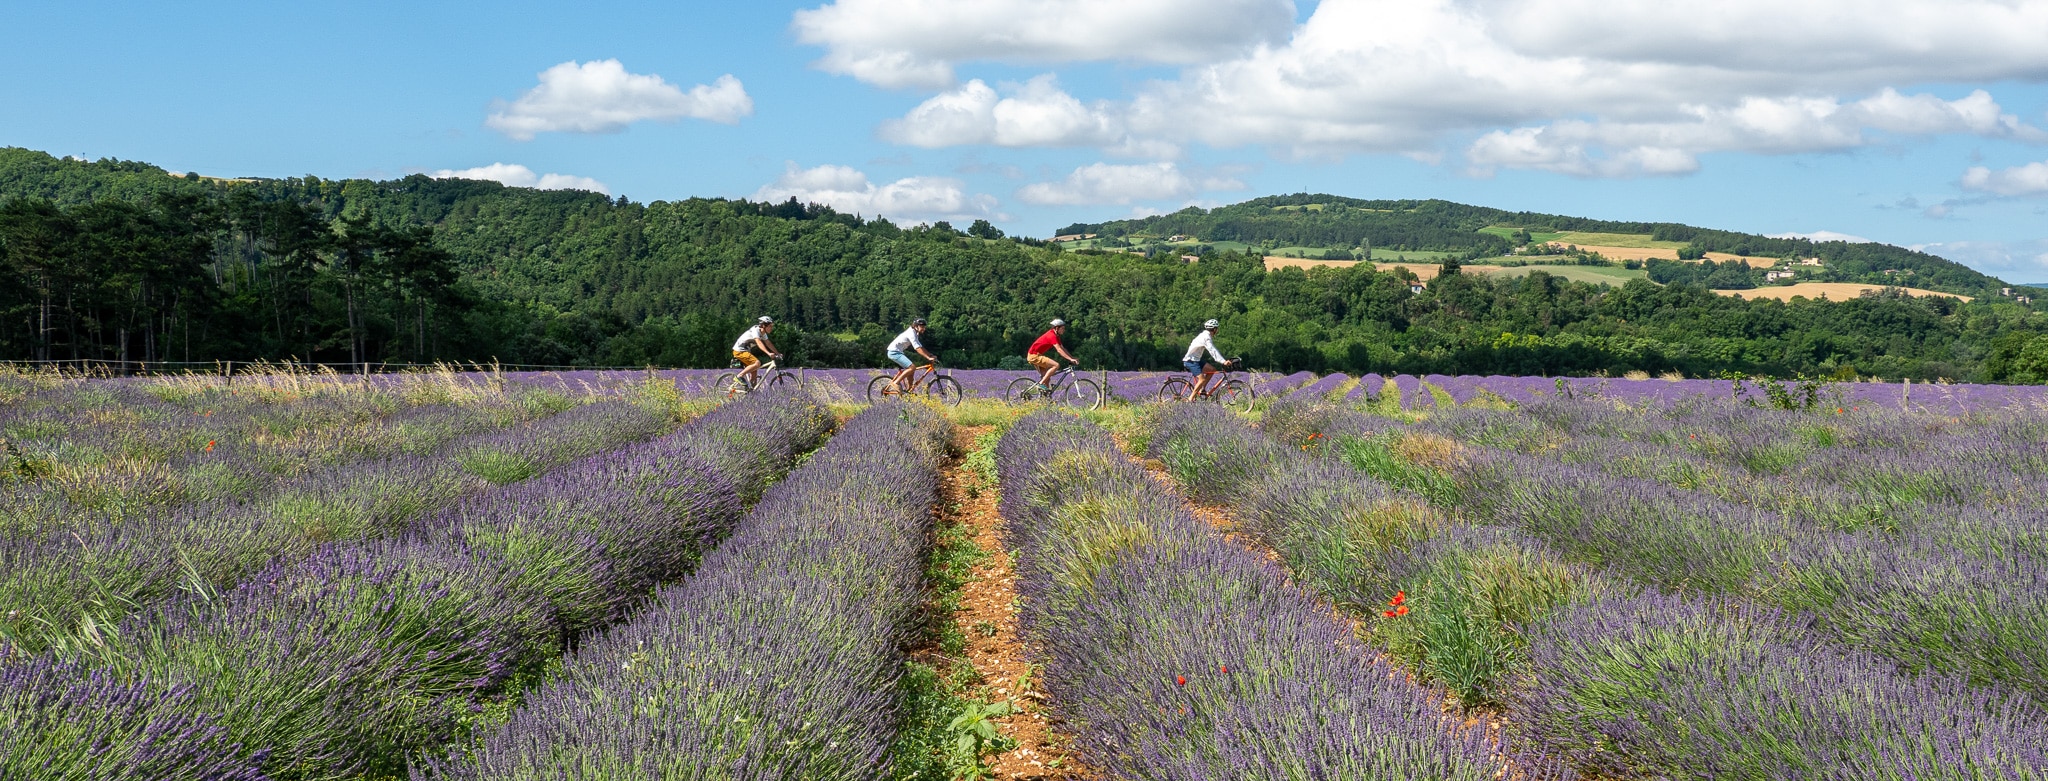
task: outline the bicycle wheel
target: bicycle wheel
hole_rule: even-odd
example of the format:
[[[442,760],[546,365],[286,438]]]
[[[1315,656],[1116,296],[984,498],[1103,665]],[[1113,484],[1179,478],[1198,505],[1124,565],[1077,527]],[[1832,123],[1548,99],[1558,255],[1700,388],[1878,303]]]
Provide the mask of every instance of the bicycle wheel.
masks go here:
[[[1006,389],[1004,399],[1012,403],[1020,403],[1041,400],[1042,396],[1038,388],[1036,379],[1031,378],[1017,378],[1010,383]]]
[[[1255,393],[1249,385],[1241,380],[1232,379],[1225,382],[1214,394],[1213,398],[1225,408],[1241,412],[1249,412],[1255,401]]]
[[[893,375],[879,375],[872,378],[866,387],[866,401],[872,405],[880,402],[887,398],[900,395],[893,387]]]
[[[1104,399],[1099,387],[1093,380],[1077,379],[1059,390],[1060,398],[1063,403],[1071,408],[1094,410],[1102,406]]]
[[[789,385],[793,385],[798,383],[798,379],[790,373],[778,371],[768,379],[766,384],[770,387],[783,387]]]
[[[716,376],[708,389],[724,398],[730,399],[739,394],[735,387],[738,376],[737,372],[725,372]]]
[[[1192,388],[1192,382],[1180,375],[1166,378],[1156,396],[1157,401],[1166,402],[1179,401],[1187,397]]]
[[[949,376],[937,376],[925,385],[924,392],[929,396],[948,406],[957,406],[964,397],[964,390],[958,382]]]

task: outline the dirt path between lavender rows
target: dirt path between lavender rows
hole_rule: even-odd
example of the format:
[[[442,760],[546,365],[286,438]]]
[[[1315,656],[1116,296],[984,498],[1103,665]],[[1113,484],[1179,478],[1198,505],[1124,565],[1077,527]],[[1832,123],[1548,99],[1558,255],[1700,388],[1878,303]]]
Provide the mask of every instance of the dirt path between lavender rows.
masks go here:
[[[985,484],[962,459],[947,467],[942,479],[942,506],[947,510],[940,523],[964,525],[972,534],[975,544],[987,553],[961,591],[960,609],[953,617],[967,641],[967,659],[980,674],[992,702],[1008,698],[1019,707],[1016,714],[996,720],[1002,733],[1017,741],[1017,749],[990,758],[991,779],[1076,780],[1093,778],[1074,755],[1056,717],[1049,713],[1038,681],[1040,672],[1029,660],[1037,655],[1026,648],[1018,631],[1016,575],[1010,553],[1001,543],[997,485]],[[973,452],[976,438],[994,427],[955,426],[953,446],[962,454]],[[1018,690],[1019,679],[1027,680],[1026,689]]]

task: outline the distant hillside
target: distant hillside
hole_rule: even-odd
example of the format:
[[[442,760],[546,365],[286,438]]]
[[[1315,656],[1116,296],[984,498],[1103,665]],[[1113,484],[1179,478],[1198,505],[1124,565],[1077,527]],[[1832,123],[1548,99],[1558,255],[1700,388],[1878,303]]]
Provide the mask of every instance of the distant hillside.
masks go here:
[[[1820,259],[1821,266],[1801,268],[1799,281],[1897,285],[1981,297],[1997,297],[2010,284],[1935,255],[1883,244],[1782,239],[1668,223],[1612,221],[1529,212],[1514,212],[1437,200],[1366,200],[1323,194],[1270,196],[1208,210],[1195,207],[1148,218],[1066,226],[1058,234],[1099,234],[1097,243],[1146,245],[1179,236],[1189,241],[1264,252],[1308,249],[1307,257],[1329,257],[1332,252],[1360,258],[1368,248],[1377,257],[1415,251],[1449,252],[1465,262],[1510,255],[1532,243],[1569,242],[1586,245],[1614,242],[1626,247],[1690,248],[1702,254]],[[1745,272],[1721,278],[1737,288],[1761,286],[1763,274]]]
[[[1088,368],[1173,368],[1202,319],[1222,318],[1221,347],[1262,369],[1430,374],[1721,373],[2039,382],[2048,379],[2048,316],[1998,296],[1912,298],[1885,290],[1844,300],[1744,300],[1707,289],[1754,283],[1759,270],[1738,261],[1713,264],[1652,259],[1633,269],[1594,254],[1529,256],[1555,239],[1596,239],[1620,250],[1802,254],[1809,245],[1684,228],[1513,214],[1442,202],[1378,202],[1300,195],[1085,228],[1102,235],[1086,243],[1005,237],[990,225],[902,227],[813,204],[694,198],[664,203],[415,175],[391,181],[177,177],[142,162],[63,160],[32,150],[0,149],[0,359],[429,361],[454,359],[549,365],[724,366],[736,334],[758,314],[778,318],[776,340],[798,365],[878,367],[887,340],[913,317],[930,317],[939,353],[951,367],[1021,366],[1023,349],[1054,316],[1075,323],[1067,341]],[[1912,286],[1978,290],[1988,279],[1935,258],[1870,245],[1810,245],[1831,273],[1863,263],[1915,270]],[[1268,269],[1266,254],[1365,250],[1382,262],[1391,254],[1411,265]],[[1459,259],[1490,264],[1485,273],[1460,273]]]

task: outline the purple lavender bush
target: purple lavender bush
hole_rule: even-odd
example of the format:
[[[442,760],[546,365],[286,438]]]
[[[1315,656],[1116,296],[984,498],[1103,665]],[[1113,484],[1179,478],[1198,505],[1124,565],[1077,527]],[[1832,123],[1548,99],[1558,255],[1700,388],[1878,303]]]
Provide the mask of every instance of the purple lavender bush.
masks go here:
[[[1259,555],[1225,542],[1170,495],[1159,493],[1099,427],[1048,411],[1023,418],[1000,440],[997,456],[1010,543],[1019,553],[1024,631],[1047,652],[1046,685],[1093,766],[1110,777],[1137,779],[1242,778],[1493,778],[1501,767],[1484,735],[1446,723],[1439,693],[1414,685],[1352,641],[1346,627]]]
[[[646,614],[586,644],[551,683],[529,695],[505,727],[484,736],[480,746],[416,773],[421,777],[531,779],[633,777],[748,779],[783,778],[878,778],[889,766],[888,748],[895,738],[897,685],[905,647],[916,631],[922,572],[948,425],[927,407],[888,403],[859,414],[824,449],[768,491],[758,507],[688,580],[659,594]]]
[[[1231,506],[1245,529],[1274,548],[1298,580],[1361,617],[1371,640],[1423,681],[1448,688],[1467,707],[1498,701],[1503,678],[1520,660],[1522,627],[1543,612],[1599,586],[1599,580],[1583,568],[1566,563],[1533,540],[1503,529],[1462,527],[1430,507],[1422,497],[1394,489],[1356,469],[1272,442],[1226,411],[1167,412],[1151,421],[1153,453],[1169,464],[1246,463],[1261,471],[1250,478],[1224,480],[1213,500]],[[1173,469],[1191,493],[1214,469]]]
[[[307,557],[278,561],[228,593],[174,601],[132,617],[88,656],[105,669],[141,676],[162,692],[184,692],[175,707],[206,714],[274,779],[404,775],[411,757],[437,752],[494,704],[503,702],[513,681],[535,675],[575,634],[620,617],[658,582],[679,575],[731,526],[740,509],[737,484],[757,469],[732,478],[697,450],[731,447],[725,429],[759,423],[776,441],[748,432],[770,471],[822,436],[830,419],[819,406],[798,395],[761,394],[694,421],[669,438],[581,462],[544,478],[488,491],[397,536],[321,547]]]
[[[43,659],[0,668],[0,778],[117,781],[159,781],[166,778],[197,781],[267,781],[260,768],[265,755],[246,751],[209,717],[198,711],[189,687],[165,688],[107,671],[79,669],[70,664]]]
[[[1512,453],[1474,451],[1457,472],[1469,510],[1498,524],[1522,530],[1566,556],[1590,565],[1616,569],[1635,579],[1670,590],[1736,592],[1769,567],[1771,551],[1781,549],[1801,531],[1784,517],[1756,507],[1731,504],[1700,493],[1549,463]]]
[[[2048,764],[2047,714],[2011,692],[1971,688],[1958,679],[1938,675],[1904,676],[1887,660],[1827,643],[1797,618],[1736,602],[1653,595],[1615,596],[1577,603],[1554,612],[1531,631],[1528,672],[1508,706],[1510,722],[1526,741],[1602,776],[1655,778],[1964,780],[2037,779]]]
[[[538,597],[513,591],[506,572],[459,549],[424,542],[390,541],[328,548],[303,561],[279,565],[217,599],[175,602],[130,620],[104,666],[139,676],[162,688],[189,687],[193,710],[211,715],[231,739],[252,751],[267,751],[264,770],[277,779],[402,774],[407,753],[427,750],[452,733],[472,702],[543,658],[538,653],[560,642]]]
[[[2048,703],[2048,645],[2040,641],[2048,629],[2048,555],[2019,550],[1997,553],[1971,550],[1934,536],[1863,533],[1817,536],[1794,544],[1780,571],[1762,581],[1763,595],[1788,609],[1808,612],[1819,628],[1846,644],[1888,657],[1908,669],[1964,677],[1976,684],[2007,687],[2029,695],[2038,703]]]

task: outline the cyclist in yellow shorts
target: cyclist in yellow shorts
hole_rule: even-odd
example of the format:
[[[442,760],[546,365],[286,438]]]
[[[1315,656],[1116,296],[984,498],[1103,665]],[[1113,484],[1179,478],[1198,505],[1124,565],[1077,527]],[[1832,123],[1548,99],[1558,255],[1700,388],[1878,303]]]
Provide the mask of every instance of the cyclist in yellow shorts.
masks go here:
[[[758,318],[756,324],[743,333],[733,346],[733,356],[743,367],[738,376],[737,381],[743,388],[750,385],[761,364],[752,351],[757,348],[763,353],[778,360],[783,356],[778,352],[769,337],[775,327],[773,319],[767,315]]]
[[[1049,330],[1036,339],[1028,348],[1026,358],[1029,364],[1040,371],[1039,388],[1044,391],[1049,388],[1050,377],[1059,369],[1059,362],[1048,355],[1047,352],[1056,351],[1071,364],[1078,365],[1078,361],[1063,345],[1060,338],[1066,329],[1066,321],[1056,318],[1051,321]]]

